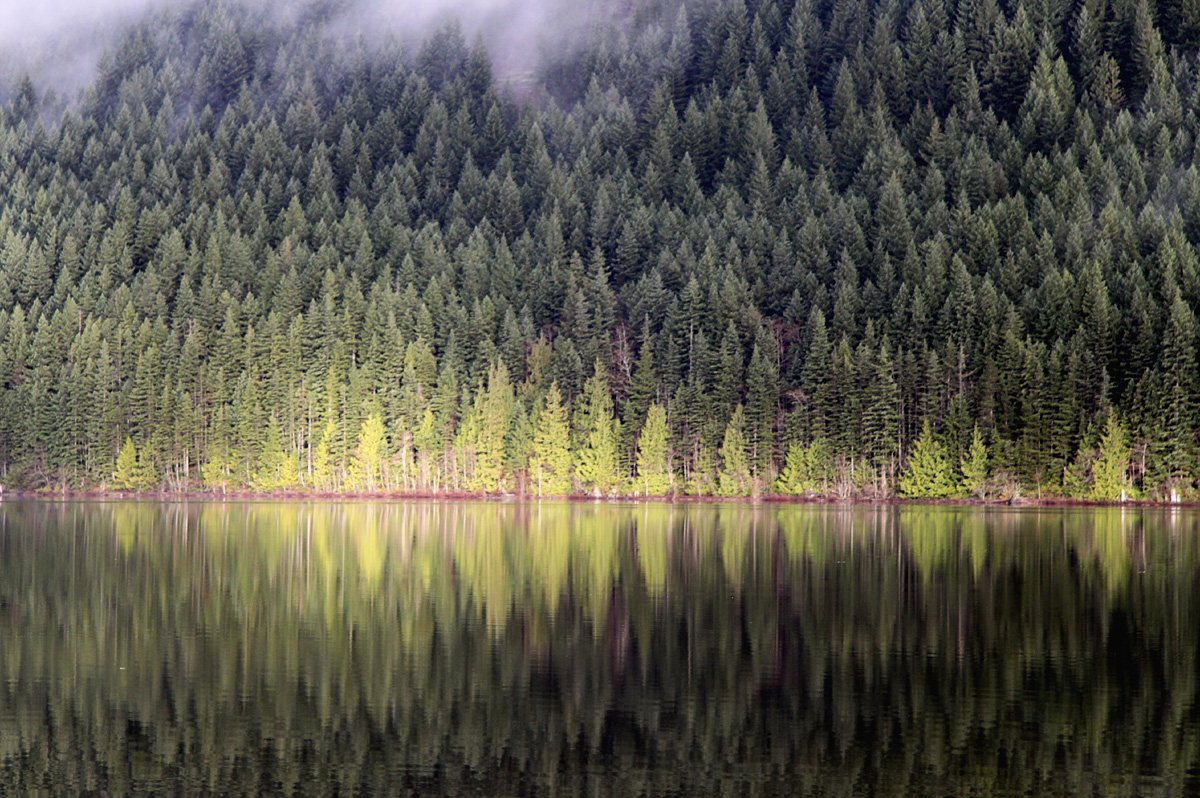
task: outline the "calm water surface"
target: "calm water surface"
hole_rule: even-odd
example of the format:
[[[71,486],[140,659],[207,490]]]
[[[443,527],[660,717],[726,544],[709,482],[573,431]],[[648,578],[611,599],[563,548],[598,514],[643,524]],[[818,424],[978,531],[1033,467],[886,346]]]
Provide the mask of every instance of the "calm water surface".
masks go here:
[[[1200,514],[1183,511],[768,507],[346,503],[4,503],[0,518],[0,791],[301,794],[682,796],[841,795],[1183,795],[1200,793]]]

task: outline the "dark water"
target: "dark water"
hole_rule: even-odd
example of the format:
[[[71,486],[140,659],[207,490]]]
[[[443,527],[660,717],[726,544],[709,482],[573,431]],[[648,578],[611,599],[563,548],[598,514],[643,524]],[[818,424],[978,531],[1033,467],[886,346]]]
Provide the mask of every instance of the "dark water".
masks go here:
[[[725,796],[792,795],[1183,795],[1200,793],[1200,513],[1166,511],[549,505],[5,503],[0,517],[0,791],[449,795]]]

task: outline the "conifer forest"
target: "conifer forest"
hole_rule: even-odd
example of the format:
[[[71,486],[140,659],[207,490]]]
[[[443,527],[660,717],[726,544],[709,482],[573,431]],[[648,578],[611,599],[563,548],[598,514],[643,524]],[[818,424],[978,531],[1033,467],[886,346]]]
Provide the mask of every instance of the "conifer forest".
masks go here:
[[[59,91],[34,72],[7,74],[0,90],[0,483],[35,490],[138,490],[741,496],[1199,498],[1200,330],[1200,4],[1170,0],[623,0],[587,4],[593,23],[540,48],[536,69],[513,72],[468,28],[448,19],[414,39],[349,33],[337,20],[357,0],[323,0],[286,15],[237,0],[188,0],[137,18],[100,58],[82,90]]]

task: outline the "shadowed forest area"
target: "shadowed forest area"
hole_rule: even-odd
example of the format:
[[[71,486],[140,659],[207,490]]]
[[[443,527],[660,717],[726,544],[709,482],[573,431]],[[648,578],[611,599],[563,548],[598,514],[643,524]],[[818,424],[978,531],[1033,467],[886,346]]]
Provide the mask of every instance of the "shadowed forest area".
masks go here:
[[[1197,167],[1200,5],[1146,0],[644,0],[596,11],[591,29],[543,49],[537,70],[507,76],[450,21],[411,47],[346,36],[341,3],[316,4],[284,17],[223,0],[196,0],[145,17],[99,63],[94,83],[68,100],[30,74],[5,85],[0,115],[0,481],[33,489],[473,492],[978,497],[1036,494],[1095,498],[1197,496],[1200,183]]]

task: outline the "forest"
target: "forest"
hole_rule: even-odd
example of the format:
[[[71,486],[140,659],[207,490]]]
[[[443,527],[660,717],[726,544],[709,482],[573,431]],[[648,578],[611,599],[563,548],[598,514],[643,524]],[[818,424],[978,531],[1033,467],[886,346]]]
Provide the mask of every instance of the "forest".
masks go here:
[[[452,19],[410,44],[392,37],[347,37],[337,18],[353,0],[315,2],[286,17],[236,0],[190,0],[143,17],[98,61],[94,79],[74,96],[39,82],[37,72],[7,76],[0,103],[0,483],[33,490],[159,490],[743,496],[1197,498],[1200,157],[1200,5],[1167,0],[621,0],[587,30],[541,52],[538,69],[512,75]]]

